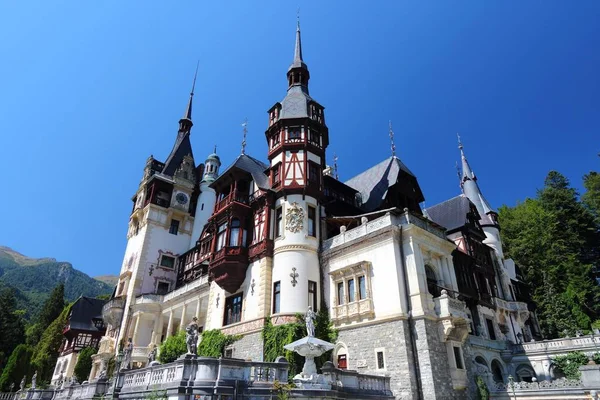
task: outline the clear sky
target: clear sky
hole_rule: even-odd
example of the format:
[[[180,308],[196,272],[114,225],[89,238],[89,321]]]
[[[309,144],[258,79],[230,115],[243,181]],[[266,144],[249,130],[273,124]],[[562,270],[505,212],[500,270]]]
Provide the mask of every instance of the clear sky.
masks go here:
[[[561,171],[581,190],[581,175],[599,167],[600,132],[600,2],[594,1],[361,1],[49,1],[5,1],[0,4],[0,159],[3,175],[0,202],[0,243],[32,257],[48,256],[69,262],[90,275],[118,274],[122,262],[131,199],[141,178],[145,160],[151,154],[163,161],[172,147],[187,100],[197,59],[200,63],[194,106],[192,140],[197,163],[216,146],[225,165],[240,153],[242,119],[249,118],[248,153],[266,162],[267,109],[285,96],[287,69],[292,60],[297,7],[300,7],[304,58],[311,72],[310,94],[326,108],[326,120],[330,131],[329,164],[337,153],[340,178],[346,180],[389,156],[388,119],[393,121],[398,155],[418,177],[428,207],[460,193],[454,163],[459,160],[455,132],[461,134],[469,160],[490,203],[496,208],[535,195],[549,169]]]

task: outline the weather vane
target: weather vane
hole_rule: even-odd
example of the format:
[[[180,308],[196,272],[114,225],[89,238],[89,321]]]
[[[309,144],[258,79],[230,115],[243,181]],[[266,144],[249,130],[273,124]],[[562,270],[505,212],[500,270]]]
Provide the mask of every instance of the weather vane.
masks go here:
[[[394,157],[396,156],[396,148],[394,142],[394,133],[392,127],[392,123],[390,119],[389,124],[389,135],[391,143],[391,149],[393,158]]]
[[[242,149],[241,154],[245,154],[245,150],[247,142],[246,143],[247,131],[247,127],[248,121],[246,117],[244,121],[242,124],[243,130],[243,134]]]
[[[458,146],[462,151],[463,147],[459,133],[457,131]]]

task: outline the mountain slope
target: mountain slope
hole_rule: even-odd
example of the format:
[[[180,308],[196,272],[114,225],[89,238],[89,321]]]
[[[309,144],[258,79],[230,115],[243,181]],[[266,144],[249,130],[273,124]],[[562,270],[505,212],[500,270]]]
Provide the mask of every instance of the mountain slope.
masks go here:
[[[97,276],[93,278],[97,280],[105,283],[113,287],[117,285],[119,278],[118,276],[114,275],[100,275],[102,276]]]
[[[36,314],[54,287],[60,283],[65,283],[65,296],[68,301],[74,300],[81,295],[92,297],[104,294],[111,294],[113,286],[95,279],[76,269],[69,262],[59,262],[52,258],[44,258],[36,259],[25,256],[9,248],[0,246],[0,287],[11,287],[15,289],[19,308],[27,311],[26,315],[29,319]]]

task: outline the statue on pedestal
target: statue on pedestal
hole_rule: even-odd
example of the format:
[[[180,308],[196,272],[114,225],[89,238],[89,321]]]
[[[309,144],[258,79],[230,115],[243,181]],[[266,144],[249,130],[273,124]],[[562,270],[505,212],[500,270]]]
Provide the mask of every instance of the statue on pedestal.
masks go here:
[[[20,391],[23,391],[25,387],[26,381],[26,374],[21,381],[20,384]]]
[[[32,377],[31,384],[31,389],[36,389],[37,373],[37,369]]]
[[[157,351],[157,347],[155,343],[154,345],[153,343],[152,348],[148,355],[148,365],[149,365],[154,361],[156,360]]]
[[[312,309],[309,305],[307,313],[305,315],[305,320],[307,332],[307,336],[310,337],[315,337],[315,326],[314,321],[316,317],[316,315]]]
[[[131,368],[131,362],[133,347],[132,338],[128,338],[128,342],[124,348],[122,365],[120,369],[123,370]]]
[[[186,336],[187,354],[191,354],[196,355],[197,351],[198,331],[199,329],[196,317],[193,317],[192,321],[186,328]]]

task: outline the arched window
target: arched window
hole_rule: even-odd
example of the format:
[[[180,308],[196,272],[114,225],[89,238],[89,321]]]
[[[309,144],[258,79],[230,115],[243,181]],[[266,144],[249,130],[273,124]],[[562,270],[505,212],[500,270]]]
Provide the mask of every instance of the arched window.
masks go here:
[[[526,364],[522,364],[517,367],[516,372],[517,380],[519,381],[532,382],[532,379],[536,376],[535,372],[531,366]]]
[[[347,369],[348,367],[348,354],[347,347],[342,343],[338,343],[334,351],[334,362],[336,367],[340,369]]]
[[[232,220],[230,226],[230,237],[229,246],[231,247],[235,247],[240,246],[240,220],[236,218]]]
[[[491,370],[493,378],[495,382],[504,382],[503,372],[502,367],[499,361],[497,360],[493,360],[491,364]]]
[[[439,297],[441,294],[441,290],[437,283],[437,280],[435,272],[433,268],[429,265],[425,265],[425,269],[427,281],[428,291],[434,297]]]

